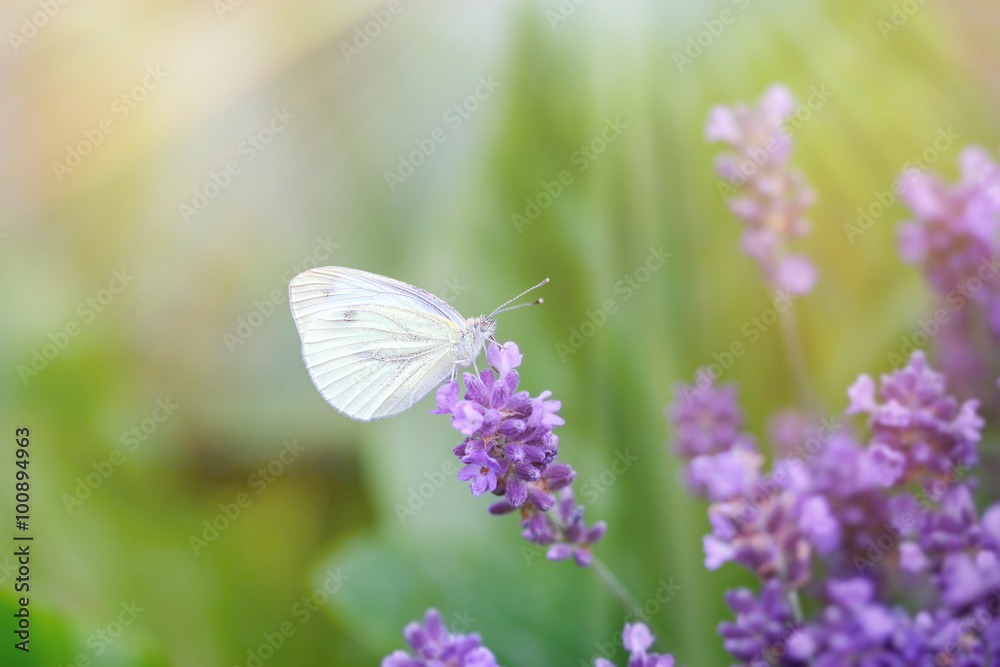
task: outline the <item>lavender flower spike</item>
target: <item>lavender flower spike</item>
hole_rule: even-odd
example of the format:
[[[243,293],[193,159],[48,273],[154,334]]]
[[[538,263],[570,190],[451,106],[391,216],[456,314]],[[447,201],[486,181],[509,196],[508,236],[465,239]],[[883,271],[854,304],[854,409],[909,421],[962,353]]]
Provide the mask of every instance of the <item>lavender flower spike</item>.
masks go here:
[[[404,630],[404,636],[416,655],[412,655],[405,651],[397,650],[382,660],[381,667],[441,667],[445,665],[449,667],[499,667],[495,657],[489,649],[481,645],[481,638],[477,633],[465,634],[451,634],[443,624],[440,614],[433,608],[427,610],[423,624],[415,622],[408,624]]]
[[[731,150],[718,156],[715,163],[716,172],[724,181],[719,183],[720,194],[726,199],[728,208],[744,222],[742,241],[743,250],[758,261],[769,284],[797,295],[811,292],[817,273],[811,261],[803,255],[787,253],[785,242],[806,234],[811,226],[802,213],[814,201],[814,194],[801,173],[787,166],[792,147],[791,133],[784,125],[786,119],[797,107],[789,89],[774,83],[765,92],[754,108],[741,103],[732,107],[718,106],[711,109],[705,130],[706,140],[727,142]]]
[[[588,528],[582,521],[583,508],[575,504],[570,487],[577,474],[570,465],[556,461],[559,440],[552,430],[565,422],[558,414],[562,404],[547,390],[532,398],[526,391],[517,391],[519,380],[518,368],[524,358],[515,343],[508,342],[502,345],[492,343],[487,348],[487,359],[494,369],[486,368],[477,375],[462,374],[466,390],[460,397],[458,380],[448,381],[437,390],[437,407],[431,414],[450,414],[452,426],[465,437],[452,451],[465,463],[458,475],[460,480],[469,481],[472,494],[479,497],[488,491],[505,499],[489,505],[489,513],[497,516],[519,510],[523,536],[530,541],[549,546],[548,559],[559,560],[572,557],[582,568],[592,563],[591,546],[603,537],[606,526],[602,521]],[[558,490],[563,494],[557,507],[555,494]],[[556,506],[552,517],[547,513]]]

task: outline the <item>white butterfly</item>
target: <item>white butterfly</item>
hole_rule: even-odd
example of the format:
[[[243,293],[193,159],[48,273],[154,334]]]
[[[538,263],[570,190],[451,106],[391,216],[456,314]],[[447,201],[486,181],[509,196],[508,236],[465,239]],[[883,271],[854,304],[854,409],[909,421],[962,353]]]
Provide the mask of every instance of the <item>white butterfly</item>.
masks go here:
[[[313,383],[327,402],[348,417],[364,421],[395,415],[407,409],[460,368],[474,364],[487,339],[494,340],[495,316],[508,304],[529,291],[504,304],[487,316],[464,318],[444,300],[422,289],[388,277],[346,267],[321,267],[305,271],[293,278],[289,287],[291,309],[302,343],[302,355]]]

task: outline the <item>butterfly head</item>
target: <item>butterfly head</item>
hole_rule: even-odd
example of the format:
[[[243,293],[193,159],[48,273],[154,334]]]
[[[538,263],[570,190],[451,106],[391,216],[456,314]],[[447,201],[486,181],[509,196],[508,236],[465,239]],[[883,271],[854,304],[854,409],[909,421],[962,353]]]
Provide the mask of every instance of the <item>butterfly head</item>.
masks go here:
[[[547,283],[549,279],[547,278],[540,283],[501,305],[490,314],[467,319],[468,328],[473,337],[473,349],[476,356],[487,340],[499,344],[495,336],[496,325],[495,318],[497,314],[525,306],[540,304],[544,301],[540,298],[532,302],[508,307],[509,304],[535,289]]]
[[[495,337],[496,323],[492,317],[488,316],[469,317],[468,321],[469,327],[473,334],[477,349],[488,340],[496,341]]]

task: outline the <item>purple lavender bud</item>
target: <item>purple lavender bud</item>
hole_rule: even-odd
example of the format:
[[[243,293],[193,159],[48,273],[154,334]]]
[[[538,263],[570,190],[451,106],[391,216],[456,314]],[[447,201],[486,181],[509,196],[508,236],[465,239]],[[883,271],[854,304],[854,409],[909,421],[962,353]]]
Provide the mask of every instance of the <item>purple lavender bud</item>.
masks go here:
[[[486,354],[487,360],[497,371],[501,377],[505,376],[521,364],[523,357],[520,353],[517,345],[512,342],[507,342],[502,346],[491,343],[487,348]]]
[[[622,634],[623,646],[628,652],[645,652],[653,643],[655,638],[644,623],[637,623],[635,624],[625,624]]]
[[[519,507],[525,503],[528,497],[528,486],[519,476],[509,476],[506,480],[505,491],[510,507]]]
[[[526,421],[532,410],[532,402],[528,391],[521,391],[516,393],[509,398],[505,406],[505,410],[512,416]]]
[[[547,552],[547,558],[554,561],[567,559],[573,554],[574,550],[572,545],[564,543],[558,543],[560,544],[555,544],[550,547]]]
[[[674,667],[674,658],[668,654],[646,653],[656,639],[643,623],[625,624],[622,634],[622,644],[629,653],[628,667]],[[604,658],[595,658],[594,667],[615,667],[614,663]]]
[[[550,544],[555,541],[556,537],[555,530],[547,516],[543,512],[535,511],[522,520],[522,536],[526,539],[533,542],[541,544]]]
[[[382,660],[381,667],[426,667],[426,663],[422,660],[413,657],[409,654],[403,651],[397,650]]]
[[[541,477],[541,473],[536,466],[526,463],[519,463],[514,465],[514,471],[518,478],[527,482],[533,482],[537,480]]]
[[[868,374],[861,374],[848,390],[848,396],[850,400],[849,406],[845,411],[847,415],[862,413],[874,413],[877,407],[875,399],[876,385],[873,379]]]
[[[532,400],[532,412],[528,422],[531,427],[549,430],[555,426],[565,424],[564,420],[555,413],[561,408],[561,401],[555,400],[547,400],[552,393],[551,391],[543,391],[538,397]]]
[[[799,517],[799,528],[803,534],[816,548],[821,555],[829,553],[840,545],[840,525],[832,512],[829,504],[824,496],[812,496],[803,502]]]
[[[451,413],[454,406],[458,401],[459,393],[459,384],[457,379],[446,382],[437,389],[436,396],[437,408],[430,411],[430,414],[447,414]]]
[[[488,507],[488,513],[495,515],[503,515],[514,511],[517,508],[513,506],[506,500],[493,503]]]
[[[504,447],[504,453],[507,459],[512,462],[523,462],[525,459],[524,445],[519,442],[508,442]]]
[[[754,485],[758,482],[763,459],[756,451],[738,442],[731,450],[712,455],[698,456],[691,460],[688,467],[688,482],[696,493],[702,494],[714,501],[725,500],[749,494]]]
[[[806,294],[812,291],[817,279],[817,274],[815,266],[809,258],[800,254],[789,254],[778,260],[773,270],[775,284],[793,294]]]
[[[523,461],[530,463],[546,463],[549,453],[557,454],[559,452],[555,449],[551,449],[547,450],[541,446],[533,445],[524,445],[523,450]]]
[[[910,542],[902,542],[899,547],[899,563],[902,571],[912,574],[918,574],[924,572],[928,569],[930,562],[922,550],[917,544]]]
[[[464,435],[469,436],[473,435],[483,425],[485,409],[477,403],[467,400],[462,400],[455,404],[453,411],[452,425]]]
[[[577,473],[568,464],[560,463],[555,463],[547,466],[542,476],[545,479],[547,488],[551,491],[558,491],[569,486],[575,480]]]
[[[555,496],[533,484],[528,484],[528,497],[533,505],[543,512],[548,511],[555,503]]]
[[[477,647],[464,656],[464,661],[461,663],[463,667],[499,667],[495,657],[491,651],[484,647]]]
[[[606,533],[607,529],[607,525],[605,521],[602,520],[597,522],[585,531],[584,537],[585,543],[593,544],[601,540]]]
[[[509,418],[502,421],[497,431],[506,438],[511,439],[516,438],[523,434],[527,427],[527,423],[522,420],[514,418]]]
[[[483,415],[482,423],[477,430],[477,434],[484,436],[490,436],[496,433],[497,429],[501,422],[502,418],[501,412],[496,409],[487,409]]]
[[[490,392],[487,388],[482,379],[466,371],[463,375],[463,380],[465,384],[466,390],[464,397],[465,401],[470,401],[477,404],[483,408],[490,407]],[[487,377],[492,379],[492,375],[489,369],[483,369],[490,373]]]

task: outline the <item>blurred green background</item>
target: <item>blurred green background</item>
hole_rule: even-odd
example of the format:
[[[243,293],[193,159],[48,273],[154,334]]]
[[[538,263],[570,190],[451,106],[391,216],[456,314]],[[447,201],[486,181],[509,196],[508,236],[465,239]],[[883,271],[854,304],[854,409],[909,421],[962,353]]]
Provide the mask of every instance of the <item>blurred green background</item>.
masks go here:
[[[843,230],[944,127],[961,137],[933,166],[953,178],[958,149],[969,142],[998,147],[1000,9],[993,3],[740,0],[736,2],[269,1],[73,2],[10,0],[3,7],[0,251],[2,482],[4,540],[12,534],[13,427],[32,428],[32,652],[11,655],[12,549],[0,550],[3,665],[373,665],[402,644],[401,627],[435,605],[455,629],[478,631],[506,666],[582,665],[621,629],[622,611],[588,570],[524,557],[515,517],[492,518],[463,482],[438,476],[457,439],[446,418],[427,415],[432,397],[397,417],[374,423],[354,423],[324,404],[307,377],[285,295],[290,276],[317,261],[386,273],[444,296],[466,316],[485,312],[548,275],[544,306],[501,316],[497,337],[518,342],[525,356],[521,387],[562,399],[561,458],[579,468],[578,494],[625,450],[639,460],[588,502],[588,520],[606,519],[611,529],[596,551],[641,601],[652,598],[665,580],[682,588],[651,620],[661,642],[690,666],[726,664],[714,626],[727,615],[721,591],[750,579],[736,567],[709,574],[700,564],[706,510],[680,487],[662,412],[673,385],[742,337],[740,328],[770,302],[753,261],[738,251],[739,228],[718,195],[702,127],[711,104],[756,99],[771,81],[785,82],[801,102],[818,86],[833,93],[796,131],[794,160],[818,191],[813,234],[796,246],[814,257],[822,277],[814,293],[796,303],[811,375],[827,411],[842,410],[846,385],[860,372],[881,372],[932,300],[918,272],[898,261],[894,229],[907,211],[897,202],[852,244]],[[777,330],[770,330],[722,376],[740,382],[751,425],[759,434],[767,414],[794,400]],[[673,256],[626,300],[614,287],[661,246]],[[528,226],[512,221],[565,169],[574,179]],[[608,298],[618,308],[572,355],[558,350]],[[627,125],[593,162],[573,158],[612,119]],[[385,175],[435,135],[434,152],[391,189]],[[435,487],[411,517],[396,513],[425,482]],[[48,344],[52,356],[35,375],[21,373]],[[204,522],[225,526],[213,539]]]

